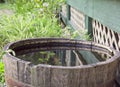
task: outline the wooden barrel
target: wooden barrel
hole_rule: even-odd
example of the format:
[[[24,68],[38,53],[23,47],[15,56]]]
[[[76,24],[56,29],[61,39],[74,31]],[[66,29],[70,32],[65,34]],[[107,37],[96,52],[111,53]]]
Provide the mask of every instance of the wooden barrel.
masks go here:
[[[112,48],[108,47],[92,42],[83,41],[70,39],[56,38],[39,38],[35,39],[30,39],[18,41],[14,42],[9,44],[4,47],[4,51],[6,51],[9,49],[11,49],[17,53],[26,52],[26,53],[30,51],[36,50],[49,50],[58,49],[77,50],[81,50],[98,51],[112,55],[111,58],[105,61],[95,63],[86,65],[72,66],[59,66],[42,64],[38,64],[36,65],[31,62],[27,61],[25,61],[14,56],[10,53],[6,53],[3,58],[5,65],[5,78],[7,86],[8,87],[114,87],[115,80],[117,68],[119,60],[120,54]]]

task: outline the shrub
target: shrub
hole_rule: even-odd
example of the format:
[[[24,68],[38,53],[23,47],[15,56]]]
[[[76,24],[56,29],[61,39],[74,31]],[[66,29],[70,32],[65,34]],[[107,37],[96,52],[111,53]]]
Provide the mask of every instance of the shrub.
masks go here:
[[[44,9],[44,12],[49,14],[53,13],[51,14],[55,13],[59,13],[58,12],[60,9],[61,4],[64,3],[65,0],[16,0],[14,4],[15,8],[15,11],[20,14],[25,14],[26,12],[30,12],[34,11],[38,9]]]
[[[4,75],[4,66],[3,62],[0,62],[0,83],[4,83],[5,82]]]
[[[51,19],[48,14],[48,17],[47,15],[40,17],[38,16],[40,15],[30,14],[25,15],[27,16],[17,15],[12,15],[11,17],[7,16],[3,17],[2,21],[1,19],[0,28],[1,28],[0,33],[1,38],[2,36],[1,40],[2,44],[1,42],[1,46],[3,46],[3,44],[13,41],[24,39],[30,38],[43,37],[60,37],[61,35],[61,28],[59,24],[57,23],[57,19],[53,16]]]

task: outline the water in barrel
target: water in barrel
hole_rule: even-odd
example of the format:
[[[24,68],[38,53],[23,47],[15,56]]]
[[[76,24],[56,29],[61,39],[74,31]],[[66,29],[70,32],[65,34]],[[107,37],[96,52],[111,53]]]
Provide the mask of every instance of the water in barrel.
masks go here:
[[[32,63],[36,65],[39,64],[55,65],[60,66],[74,66],[85,65],[95,63],[102,61],[105,61],[111,57],[111,55],[99,52],[94,51],[80,50],[67,50],[63,49],[65,50],[50,50],[44,51],[46,50],[42,51],[37,51],[33,52],[35,51],[30,52],[30,50],[28,53],[24,53],[24,50],[23,53],[15,55],[17,56],[15,57],[17,57],[23,60],[32,62]]]

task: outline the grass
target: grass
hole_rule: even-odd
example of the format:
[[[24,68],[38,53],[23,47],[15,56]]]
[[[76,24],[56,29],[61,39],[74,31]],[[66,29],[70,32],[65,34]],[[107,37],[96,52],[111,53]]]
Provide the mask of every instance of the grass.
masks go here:
[[[0,10],[5,9],[12,9],[12,4],[2,3],[0,3]]]

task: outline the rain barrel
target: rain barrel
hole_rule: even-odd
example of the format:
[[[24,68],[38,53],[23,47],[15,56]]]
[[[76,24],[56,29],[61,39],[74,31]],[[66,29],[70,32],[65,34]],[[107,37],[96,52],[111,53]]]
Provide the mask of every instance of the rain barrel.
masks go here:
[[[4,51],[6,51],[10,49],[14,51],[8,52],[3,56],[3,60],[5,65],[5,79],[7,86],[8,87],[114,87],[115,85],[115,81],[117,69],[119,61],[120,54],[112,48],[92,42],[71,39],[57,38],[37,38],[33,39],[27,39],[14,42],[8,44],[4,47]]]

